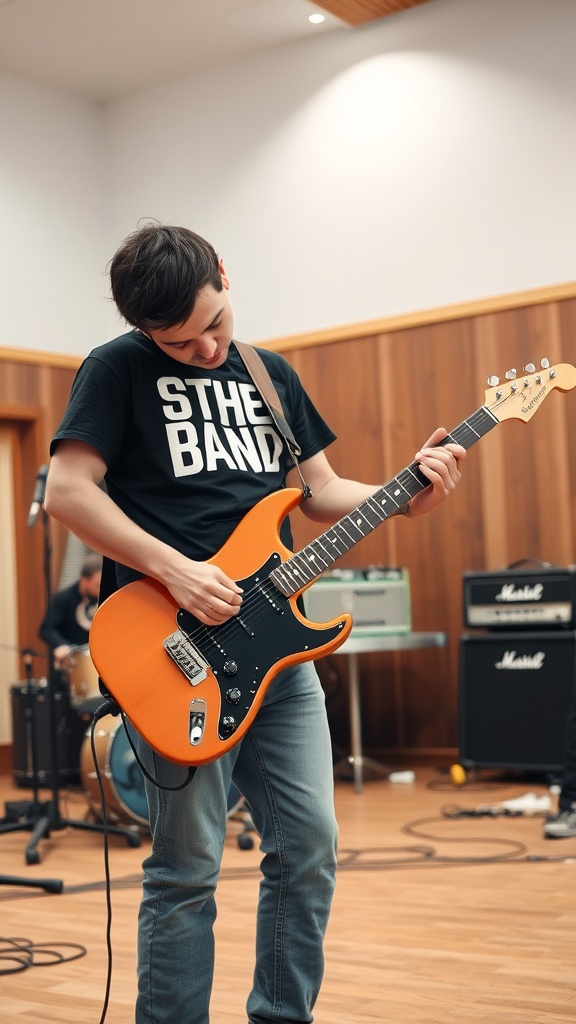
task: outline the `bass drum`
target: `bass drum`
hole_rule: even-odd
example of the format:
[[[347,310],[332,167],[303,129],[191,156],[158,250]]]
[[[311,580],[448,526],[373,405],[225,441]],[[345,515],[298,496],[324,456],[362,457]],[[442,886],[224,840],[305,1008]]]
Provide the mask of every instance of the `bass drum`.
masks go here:
[[[90,655],[89,644],[72,646],[64,667],[64,671],[68,681],[70,706],[79,713],[92,714],[102,703],[104,698],[99,688],[98,674]]]
[[[143,775],[130,744],[121,718],[109,715],[103,717],[95,726],[94,742],[97,764],[101,774],[108,820],[115,824],[137,823],[148,827],[148,812]],[[80,765],[82,784],[91,807],[97,817],[102,818],[102,805],[91,745],[90,730],[87,731],[82,748]]]

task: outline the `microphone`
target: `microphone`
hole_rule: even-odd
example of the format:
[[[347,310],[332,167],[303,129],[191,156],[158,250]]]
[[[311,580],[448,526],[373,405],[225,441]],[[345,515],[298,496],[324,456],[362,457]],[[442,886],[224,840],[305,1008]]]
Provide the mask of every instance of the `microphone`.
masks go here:
[[[27,523],[28,528],[34,526],[44,499],[48,469],[48,465],[42,465],[38,471],[34,493],[29,512]]]

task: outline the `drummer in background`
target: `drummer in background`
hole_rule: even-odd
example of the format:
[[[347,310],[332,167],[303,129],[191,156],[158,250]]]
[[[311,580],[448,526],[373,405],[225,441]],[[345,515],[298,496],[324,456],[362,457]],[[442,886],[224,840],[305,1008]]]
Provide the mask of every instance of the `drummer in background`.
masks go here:
[[[54,595],[39,628],[39,636],[53,651],[55,669],[62,671],[66,669],[67,660],[73,646],[88,644],[90,626],[97,607],[102,573],[102,560],[100,555],[94,554],[87,556],[82,566],[79,580],[70,586],[59,591]]]

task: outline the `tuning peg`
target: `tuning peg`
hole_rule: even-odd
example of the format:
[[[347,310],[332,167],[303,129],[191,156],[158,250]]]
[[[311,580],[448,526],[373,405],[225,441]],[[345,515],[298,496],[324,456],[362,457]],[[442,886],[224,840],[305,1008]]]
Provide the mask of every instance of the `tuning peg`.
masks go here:
[[[499,382],[499,378],[496,376],[492,375],[487,379],[487,383],[490,387],[494,387],[498,386]]]
[[[546,369],[550,368],[550,362],[545,356],[542,360],[541,358],[540,364],[541,368]]]
[[[528,373],[534,373],[536,368],[535,369],[535,364],[529,363],[524,366],[524,371]]]
[[[505,376],[507,380],[513,380],[517,377],[517,373],[516,369],[511,369],[507,371],[506,372]]]

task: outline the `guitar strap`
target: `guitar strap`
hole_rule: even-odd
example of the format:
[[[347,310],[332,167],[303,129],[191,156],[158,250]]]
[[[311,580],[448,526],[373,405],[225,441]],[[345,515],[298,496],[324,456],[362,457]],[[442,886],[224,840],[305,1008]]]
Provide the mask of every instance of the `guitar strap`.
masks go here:
[[[280,399],[264,363],[256,349],[251,345],[235,341],[234,343],[241,358],[248,372],[265,403],[277,428],[282,436],[300,477],[304,499],[311,497],[312,493],[302,475],[297,458],[301,455],[301,449],[292,432],[283,412]]]

